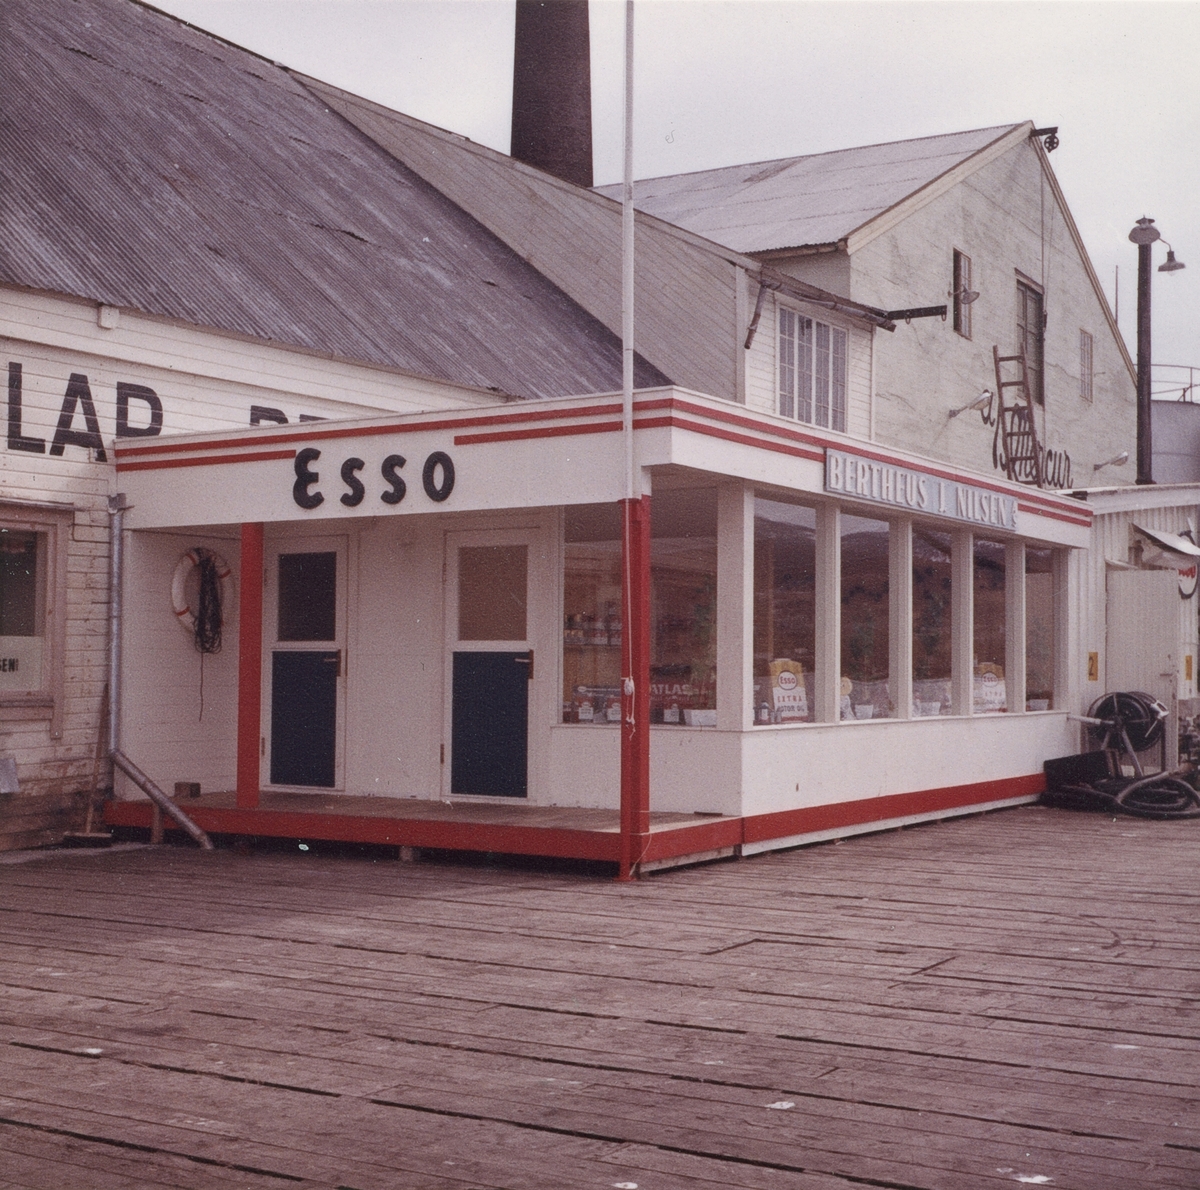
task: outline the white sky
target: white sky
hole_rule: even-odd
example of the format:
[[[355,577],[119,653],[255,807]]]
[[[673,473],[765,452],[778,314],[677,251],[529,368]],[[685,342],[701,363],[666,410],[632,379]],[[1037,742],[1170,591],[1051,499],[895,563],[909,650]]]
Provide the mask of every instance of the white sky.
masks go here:
[[[1111,303],[1115,266],[1120,268],[1120,322],[1132,354],[1135,349],[1136,249],[1126,237],[1136,217],[1149,214],[1189,269],[1154,276],[1154,359],[1200,367],[1200,91],[1193,71],[1200,60],[1200,2],[999,2],[875,0],[638,0],[636,19],[635,173],[651,176],[1034,119],[1038,126],[1059,125],[1061,145],[1050,158]],[[154,0],[158,6],[265,56],[503,151],[509,148],[514,6],[511,0]],[[619,181],[624,5],[617,0],[590,0],[596,183]],[[941,295],[913,294],[914,306],[941,301]],[[1155,266],[1165,260],[1165,248],[1156,245]]]

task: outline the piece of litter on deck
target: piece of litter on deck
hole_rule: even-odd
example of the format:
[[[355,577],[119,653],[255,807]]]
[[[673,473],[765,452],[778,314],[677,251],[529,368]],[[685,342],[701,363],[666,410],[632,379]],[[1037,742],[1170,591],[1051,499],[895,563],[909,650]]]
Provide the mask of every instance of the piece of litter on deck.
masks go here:
[[[614,1190],[638,1190],[638,1184],[635,1182],[618,1182],[612,1184]]]
[[[795,1103],[792,1101],[785,1101],[776,1102],[766,1105],[769,1110],[789,1110],[795,1107]]]
[[[1018,1183],[1037,1184],[1044,1184],[1049,1183],[1053,1180],[1049,1176],[1043,1175],[1017,1175],[1015,1179]]]
[[[1114,1044],[1112,1048],[1119,1050],[1138,1050],[1142,1047],[1136,1045],[1128,1044]]]
[[[98,1047],[84,1047],[81,1052],[84,1054],[92,1056],[97,1056],[103,1054],[103,1049]]]
[[[307,844],[301,843],[298,846],[300,851],[308,851],[309,847]]]

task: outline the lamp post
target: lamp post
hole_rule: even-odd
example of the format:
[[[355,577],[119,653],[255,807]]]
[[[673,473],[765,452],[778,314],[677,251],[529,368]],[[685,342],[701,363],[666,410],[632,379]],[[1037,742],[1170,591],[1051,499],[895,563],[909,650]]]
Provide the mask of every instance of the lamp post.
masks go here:
[[[1141,217],[1129,234],[1130,241],[1138,245],[1137,356],[1137,469],[1136,484],[1152,484],[1151,371],[1151,245],[1162,237],[1151,218]],[[1158,271],[1171,272],[1184,268],[1168,244],[1168,258]]]

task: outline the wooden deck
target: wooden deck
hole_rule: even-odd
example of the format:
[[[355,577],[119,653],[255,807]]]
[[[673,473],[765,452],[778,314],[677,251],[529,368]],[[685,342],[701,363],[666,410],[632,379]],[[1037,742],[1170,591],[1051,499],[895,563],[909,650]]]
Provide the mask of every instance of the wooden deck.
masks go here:
[[[430,800],[336,794],[261,791],[257,809],[238,809],[234,792],[218,792],[181,800],[178,805],[202,828],[212,834],[318,840],[615,862],[620,858],[619,810],[527,805],[523,800]],[[645,851],[646,868],[731,853],[742,841],[741,818],[704,814],[657,812],[650,814],[650,836]],[[104,815],[109,826],[150,827],[152,804],[146,800],[108,802]]]
[[[961,1190],[1022,1184],[1094,1190],[1200,1187],[1200,890],[1200,822],[1154,823],[1028,807],[664,874],[627,885],[525,867],[400,862],[307,852],[247,854],[174,847],[0,858],[0,1188],[303,1188],[397,1190],[738,1187],[760,1190]]]

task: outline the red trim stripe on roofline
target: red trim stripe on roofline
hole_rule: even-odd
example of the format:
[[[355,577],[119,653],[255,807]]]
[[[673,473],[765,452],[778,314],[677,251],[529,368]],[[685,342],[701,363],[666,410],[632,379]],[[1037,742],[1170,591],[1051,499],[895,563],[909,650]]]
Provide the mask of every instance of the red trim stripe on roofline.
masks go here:
[[[135,471],[230,464],[251,461],[290,459],[294,458],[297,452],[292,448],[273,451],[247,452],[235,454],[202,456],[198,458],[151,460],[116,464],[116,472],[121,473]]]
[[[831,449],[1010,496],[1011,490],[983,477],[965,477],[958,471],[909,462],[886,453],[760,420],[725,409],[714,409],[679,396],[664,396],[634,402],[636,412],[669,409],[669,421],[638,419],[634,428],[657,428],[668,425],[747,445],[776,450],[767,438],[779,438],[824,450]],[[271,442],[299,442],[466,428],[598,416],[619,412],[620,405],[610,402],[576,408],[523,410],[498,414],[446,417],[424,422],[391,422],[382,426],[315,429],[272,435]],[[1092,509],[1066,503],[1066,498],[1047,496],[1024,489],[1018,497],[1020,510],[1087,527],[1092,524]],[[511,431],[455,436],[456,445],[612,432],[612,423],[556,427],[534,432]],[[134,456],[223,449],[245,446],[261,441],[259,436],[217,439],[202,443],[166,443],[115,449],[119,459]],[[757,437],[719,433],[699,425],[673,420],[677,410],[756,432]],[[264,458],[262,453],[221,457],[203,456],[186,465]],[[136,464],[117,462],[117,471],[156,469],[166,463]],[[779,452],[819,461],[824,458],[807,451],[785,449]]]

